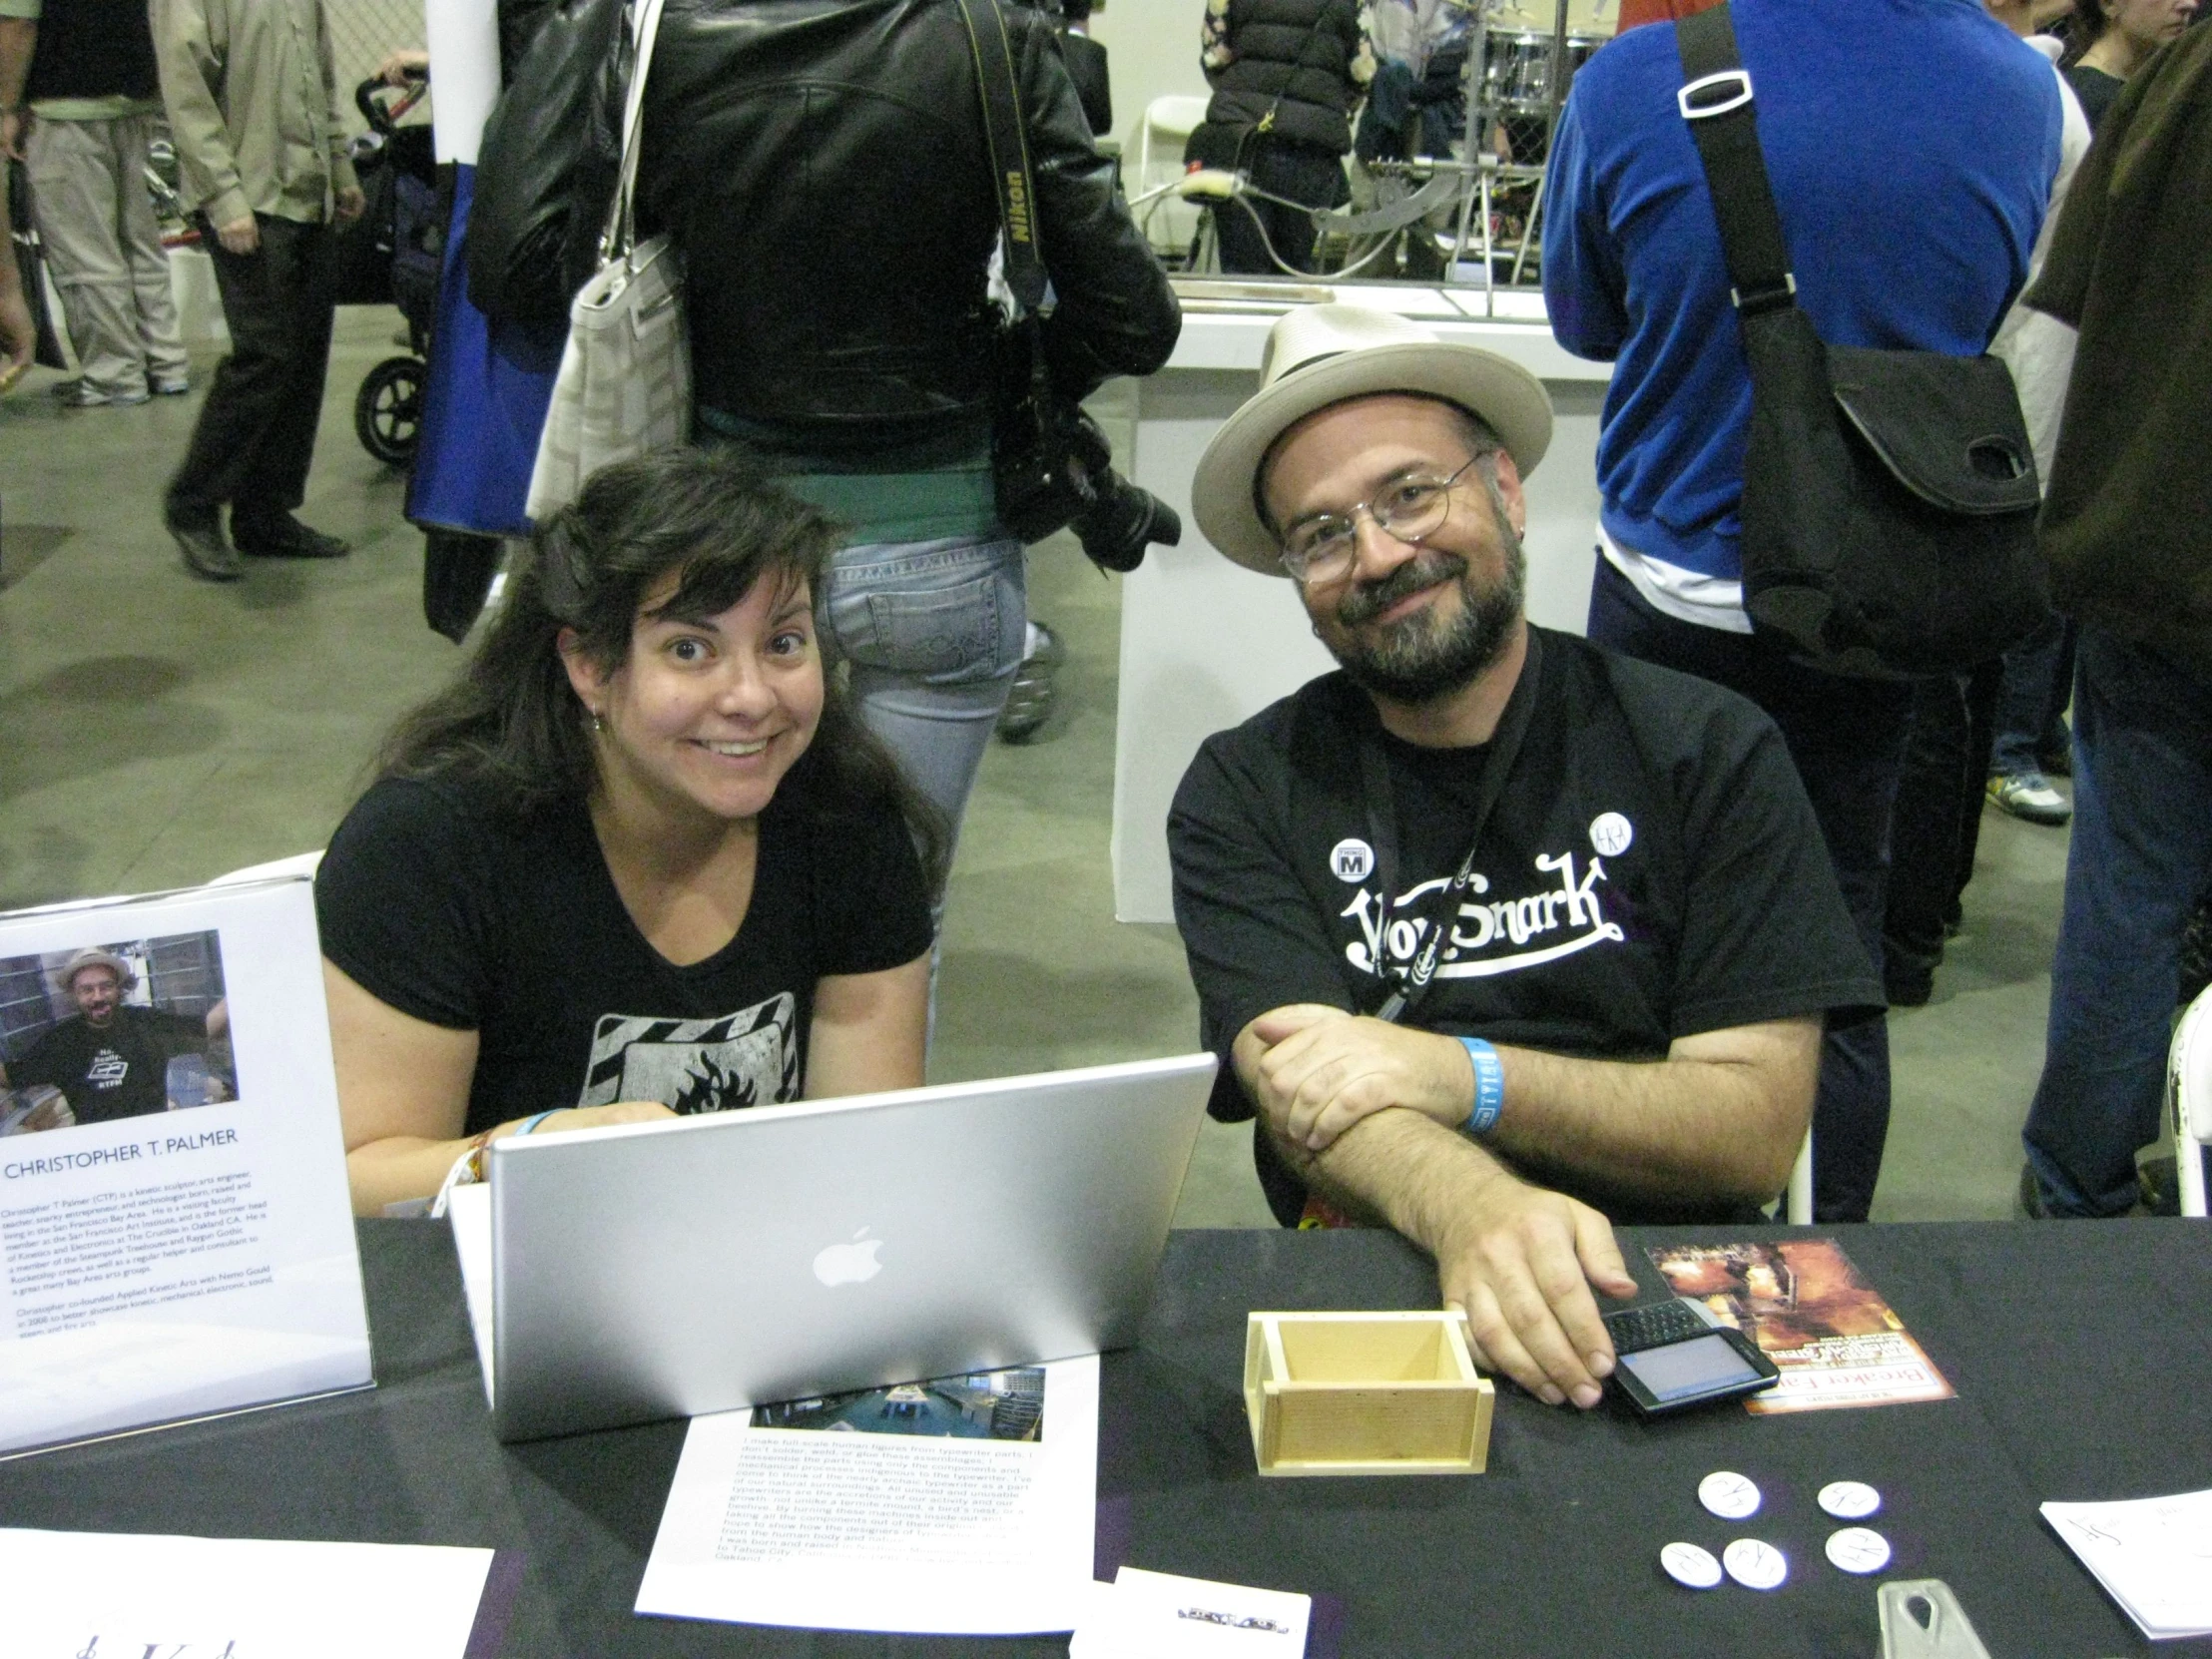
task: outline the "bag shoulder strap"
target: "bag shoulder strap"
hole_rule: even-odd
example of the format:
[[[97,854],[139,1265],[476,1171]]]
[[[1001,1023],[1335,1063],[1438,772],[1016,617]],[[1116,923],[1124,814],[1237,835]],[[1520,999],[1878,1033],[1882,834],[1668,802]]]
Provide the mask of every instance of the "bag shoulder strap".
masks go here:
[[[1004,232],[1006,281],[1025,315],[1039,312],[1045,297],[1047,277],[1036,237],[1034,184],[1014,68],[1013,50],[1000,0],[957,0],[976,68],[986,141]]]
[[[646,86],[664,0],[637,0],[633,18],[636,51],[626,94],[619,184],[599,246],[599,264],[604,265],[619,257],[626,257],[635,246],[635,185],[642,142],[642,122]]]
[[[1742,66],[1727,0],[1676,22],[1677,42],[1684,83],[1676,98],[1698,149],[1713,199],[1735,304],[1742,315],[1755,315],[1795,304],[1795,282],[1759,140],[1751,75]]]

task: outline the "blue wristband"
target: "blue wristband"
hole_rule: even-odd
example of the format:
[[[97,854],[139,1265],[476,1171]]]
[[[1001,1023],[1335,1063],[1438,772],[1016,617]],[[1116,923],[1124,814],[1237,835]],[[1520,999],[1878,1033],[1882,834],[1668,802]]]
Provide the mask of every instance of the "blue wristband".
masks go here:
[[[1462,1036],[1459,1040],[1466,1050],[1472,1066],[1475,1085],[1472,1106],[1464,1127],[1468,1133],[1480,1135],[1493,1127],[1501,1111],[1504,1091],[1502,1064],[1494,1046],[1485,1039]]]
[[[523,1120],[512,1133],[517,1137],[530,1135],[547,1118],[561,1109],[557,1108],[537,1113]]]

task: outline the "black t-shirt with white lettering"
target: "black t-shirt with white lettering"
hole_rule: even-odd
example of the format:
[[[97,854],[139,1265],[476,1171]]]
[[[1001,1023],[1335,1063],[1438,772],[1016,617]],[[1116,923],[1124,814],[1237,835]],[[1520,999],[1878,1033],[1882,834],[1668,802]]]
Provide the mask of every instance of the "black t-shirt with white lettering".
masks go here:
[[[210,1045],[204,1021],[123,1003],[106,1026],[96,1028],[79,1015],[61,1021],[40,1038],[21,1061],[8,1067],[14,1084],[45,1084],[59,1089],[68,1100],[77,1124],[86,1125],[164,1111],[168,1105],[166,1075],[169,1060],[185,1053],[205,1053]]]
[[[654,1099],[683,1112],[722,1110],[801,1097],[816,983],[821,977],[878,971],[909,962],[930,948],[931,926],[924,876],[905,823],[889,804],[867,809],[822,806],[795,770],[763,813],[752,903],[734,939],[711,958],[683,967],[668,962],[642,936],[616,889],[583,802],[568,802],[518,821],[485,784],[462,779],[379,781],[345,817],[317,872],[315,899],[323,955],[381,1001],[419,1020],[478,1033],[479,1045],[464,1134],[542,1110]]]
[[[1882,1006],[1882,989],[1847,913],[1801,783],[1774,725],[1747,700],[1709,683],[1603,651],[1572,635],[1540,633],[1540,659],[1528,729],[1488,823],[1470,886],[1411,1024],[1579,1058],[1660,1059],[1676,1037],[1799,1015],[1861,1016]],[[1254,1111],[1228,1064],[1233,1039],[1259,1013],[1304,1001],[1373,1014],[1389,993],[1377,959],[1408,964],[1421,944],[1423,903],[1463,859],[1486,749],[1418,749],[1382,732],[1369,697],[1340,673],[1327,676],[1204,745],[1181,783],[1168,821],[1177,918],[1201,1002],[1202,1041],[1225,1062],[1214,1113],[1236,1121]],[[1380,746],[1388,762],[1400,889],[1385,939],[1361,759],[1363,747]],[[1262,1133],[1255,1152],[1277,1213],[1294,1218],[1304,1195]],[[1635,1211],[1609,1195],[1583,1194],[1619,1220]]]

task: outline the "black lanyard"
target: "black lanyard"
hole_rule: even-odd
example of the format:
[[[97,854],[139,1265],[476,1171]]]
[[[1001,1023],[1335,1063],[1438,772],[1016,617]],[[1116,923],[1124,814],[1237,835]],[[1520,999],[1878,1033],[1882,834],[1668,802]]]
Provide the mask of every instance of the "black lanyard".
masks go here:
[[[1488,748],[1471,817],[1470,843],[1452,878],[1411,912],[1424,922],[1420,947],[1397,985],[1393,986],[1374,1017],[1392,1023],[1404,1020],[1430,987],[1444,937],[1450,931],[1462,893],[1472,880],[1484,830],[1530,724],[1540,670],[1540,644],[1536,631],[1529,629],[1522,668]],[[1387,756],[1381,741],[1362,745],[1361,761],[1369,830],[1381,886],[1380,919],[1375,958],[1378,975],[1388,981],[1393,898],[1398,880],[1395,809]]]

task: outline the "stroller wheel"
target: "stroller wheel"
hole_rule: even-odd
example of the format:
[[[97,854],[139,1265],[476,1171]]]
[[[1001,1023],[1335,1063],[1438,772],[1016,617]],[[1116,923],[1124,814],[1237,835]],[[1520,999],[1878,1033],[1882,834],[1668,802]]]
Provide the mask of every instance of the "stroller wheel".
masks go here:
[[[371,456],[389,466],[404,467],[410,464],[416,449],[421,419],[424,363],[414,356],[393,356],[375,365],[362,380],[354,403],[354,424],[358,439]]]

